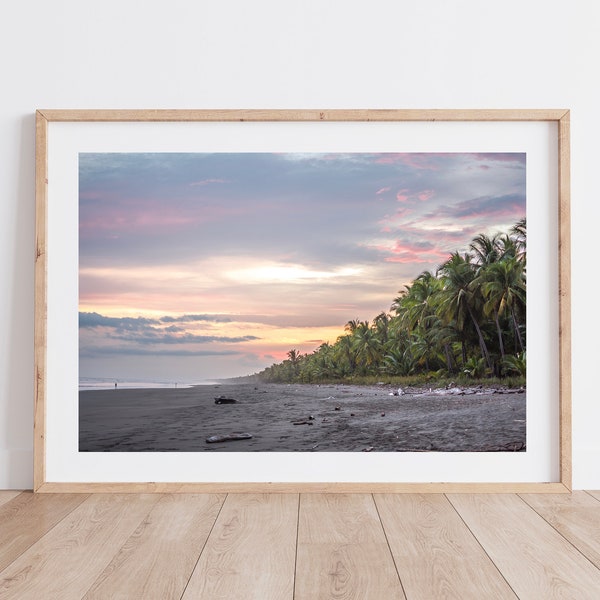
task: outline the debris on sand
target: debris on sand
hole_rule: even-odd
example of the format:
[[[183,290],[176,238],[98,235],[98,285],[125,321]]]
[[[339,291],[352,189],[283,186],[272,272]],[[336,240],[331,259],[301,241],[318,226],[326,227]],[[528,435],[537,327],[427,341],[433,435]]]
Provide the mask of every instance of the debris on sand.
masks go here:
[[[250,433],[230,433],[232,434],[217,435],[211,436],[206,439],[206,443],[214,443],[230,441],[242,440],[249,439],[253,437]]]
[[[220,397],[215,398],[215,404],[235,404],[239,402],[237,400],[232,398],[228,398],[224,396],[220,396]]]
[[[483,395],[506,394],[514,394],[525,393],[525,388],[523,387],[515,389],[495,388],[484,388],[480,385],[475,387],[449,387],[431,390],[430,393],[437,395],[441,395],[445,396],[450,395],[457,395],[461,396],[468,395]]]
[[[363,452],[369,452],[373,451],[374,447],[372,446],[368,446],[361,451]]]
[[[313,425],[313,421],[315,421],[315,417],[313,415],[309,415],[307,418],[294,421],[290,422],[294,425]]]

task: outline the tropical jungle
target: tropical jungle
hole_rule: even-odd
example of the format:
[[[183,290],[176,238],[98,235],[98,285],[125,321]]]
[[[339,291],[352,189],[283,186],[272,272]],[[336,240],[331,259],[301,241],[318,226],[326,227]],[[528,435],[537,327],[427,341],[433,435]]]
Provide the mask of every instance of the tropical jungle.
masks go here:
[[[496,379],[524,385],[526,372],[526,219],[521,219],[506,232],[498,232],[492,235],[480,234],[473,238],[465,252],[454,252],[434,271],[423,271],[394,298],[389,309],[368,320],[352,320],[345,323],[344,331],[334,343],[325,342],[311,353],[303,354],[292,348],[287,354],[287,359],[265,369],[256,375],[260,381],[279,383],[359,382],[372,383],[382,380],[416,383],[434,380],[469,380]]]

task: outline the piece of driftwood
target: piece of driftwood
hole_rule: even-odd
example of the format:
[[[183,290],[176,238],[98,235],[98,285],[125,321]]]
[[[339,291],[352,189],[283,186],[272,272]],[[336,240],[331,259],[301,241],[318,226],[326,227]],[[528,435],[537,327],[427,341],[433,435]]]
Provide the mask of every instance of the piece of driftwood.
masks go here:
[[[253,437],[250,433],[233,433],[231,434],[217,435],[211,436],[206,439],[206,443],[214,443],[230,441],[241,440],[249,439]]]
[[[229,398],[223,397],[225,396],[221,396],[216,398],[215,399],[215,404],[234,404],[238,402],[236,399]]]

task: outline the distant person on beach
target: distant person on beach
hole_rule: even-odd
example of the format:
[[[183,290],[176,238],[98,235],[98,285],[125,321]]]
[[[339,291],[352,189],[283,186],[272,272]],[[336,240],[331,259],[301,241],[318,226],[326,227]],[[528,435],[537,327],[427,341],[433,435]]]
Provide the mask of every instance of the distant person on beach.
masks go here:
[[[115,382],[114,387],[116,391],[117,388],[117,382]]]

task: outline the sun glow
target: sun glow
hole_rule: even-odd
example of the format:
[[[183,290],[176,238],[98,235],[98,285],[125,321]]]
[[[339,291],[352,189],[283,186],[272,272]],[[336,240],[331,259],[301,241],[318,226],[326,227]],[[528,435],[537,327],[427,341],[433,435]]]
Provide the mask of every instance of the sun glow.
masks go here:
[[[346,278],[356,276],[361,273],[361,269],[356,267],[346,267],[330,271],[313,270],[300,265],[291,265],[274,263],[251,267],[244,269],[229,271],[228,276],[236,280],[251,283],[282,282],[283,283],[298,283],[311,282],[317,280],[332,280],[338,278]]]

